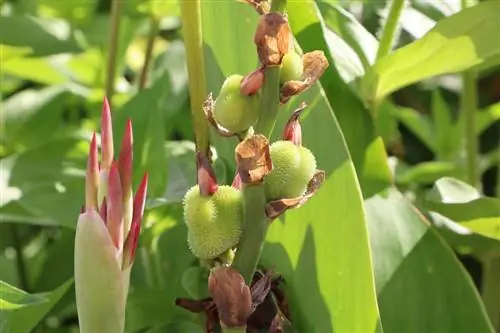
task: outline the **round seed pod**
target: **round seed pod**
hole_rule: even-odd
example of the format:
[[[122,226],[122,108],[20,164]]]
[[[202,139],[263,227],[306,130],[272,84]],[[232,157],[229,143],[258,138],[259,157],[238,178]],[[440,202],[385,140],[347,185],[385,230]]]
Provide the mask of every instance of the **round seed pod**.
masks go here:
[[[184,220],[188,227],[188,244],[193,254],[200,259],[213,259],[224,253],[228,249],[236,245],[239,241],[241,233],[242,211],[242,203],[240,191],[230,186],[225,185],[219,186],[216,192],[210,197],[204,197],[200,195],[199,189],[198,185],[194,185],[186,194],[183,201],[184,209]]]
[[[304,147],[295,145],[292,141],[276,141],[270,147],[270,154],[273,165],[273,169],[265,178],[265,190],[267,201],[277,200],[285,198],[293,198],[301,196],[305,193],[308,184],[314,175],[316,168],[316,161],[314,156],[310,150]]]
[[[301,79],[303,74],[303,62],[301,56],[292,50],[283,56],[280,75],[280,84],[284,84],[285,82],[292,81],[297,81]]]
[[[213,112],[213,117],[221,126],[234,133],[239,133],[246,130],[258,120],[259,112],[259,94],[257,93],[250,96],[246,96],[241,93],[240,88],[243,78],[241,75],[234,74],[227,77],[222,86],[219,94],[215,101]]]

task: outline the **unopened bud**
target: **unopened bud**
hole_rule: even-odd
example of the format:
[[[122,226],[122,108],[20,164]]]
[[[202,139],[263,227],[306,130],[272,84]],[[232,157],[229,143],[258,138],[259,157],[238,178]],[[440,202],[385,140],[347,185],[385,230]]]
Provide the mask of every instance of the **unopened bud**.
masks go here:
[[[302,102],[299,108],[295,110],[290,118],[286,124],[283,132],[282,139],[288,141],[292,141],[295,145],[300,146],[302,145],[302,134],[301,127],[299,119],[302,112],[306,107],[306,103]]]
[[[288,21],[281,13],[272,12],[261,16],[258,25],[254,38],[254,41],[257,47],[257,52],[261,63],[264,67],[269,66],[279,65],[284,55],[289,52],[293,44],[293,38]]]
[[[260,68],[252,72],[245,77],[244,78],[240,86],[240,91],[243,95],[250,96],[257,94],[258,92],[261,88],[263,84],[264,80],[264,72],[262,68]]]
[[[197,170],[197,180],[199,187],[201,196],[210,196],[216,192],[218,188],[217,180],[216,177],[215,172],[207,157],[200,152],[196,152]]]

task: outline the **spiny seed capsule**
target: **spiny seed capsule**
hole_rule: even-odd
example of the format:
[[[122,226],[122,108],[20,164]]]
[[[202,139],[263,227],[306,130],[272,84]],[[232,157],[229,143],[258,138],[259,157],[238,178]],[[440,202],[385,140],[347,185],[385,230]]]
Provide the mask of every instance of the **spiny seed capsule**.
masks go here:
[[[270,145],[270,154],[273,165],[273,169],[265,178],[265,189],[267,201],[277,200],[285,198],[293,198],[301,196],[305,193],[308,184],[314,175],[316,168],[316,161],[314,156],[310,150],[304,147],[295,145],[292,141],[277,141]]]
[[[303,62],[301,56],[295,52],[291,51],[284,55],[282,59],[281,71],[280,76],[280,84],[284,84],[285,82],[292,81],[300,80],[303,74]]]
[[[213,115],[215,119],[221,126],[234,133],[239,133],[245,131],[257,121],[259,114],[259,95],[255,94],[250,96],[246,96],[241,93],[240,88],[243,78],[241,75],[234,74],[227,77],[215,102],[213,110]]]
[[[225,185],[219,186],[216,192],[210,197],[201,196],[199,190],[199,186],[195,184],[186,194],[183,201],[184,209],[184,218],[188,228],[188,244],[193,254],[200,259],[213,259],[224,253],[228,249],[236,245],[239,241],[241,233],[242,209],[241,192],[231,186]]]

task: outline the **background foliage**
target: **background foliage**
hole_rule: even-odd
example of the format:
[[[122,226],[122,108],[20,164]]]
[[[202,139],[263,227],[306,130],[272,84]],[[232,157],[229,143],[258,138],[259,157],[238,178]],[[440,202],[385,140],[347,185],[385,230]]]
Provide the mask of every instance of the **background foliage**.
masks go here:
[[[487,0],[466,9],[466,1],[410,1],[394,13],[384,1],[289,1],[286,12],[299,49],[305,52],[317,49],[324,51],[331,64],[319,82],[281,109],[273,139],[277,138],[291,111],[303,100],[309,105],[302,119],[304,145],[312,150],[328,179],[316,196],[302,208],[293,210],[271,225],[261,264],[276,268],[284,277],[294,327],[300,332],[492,332],[500,329],[500,143],[500,1]],[[185,191],[195,183],[194,136],[189,83],[216,95],[226,75],[252,72],[257,63],[253,37],[258,16],[248,4],[230,0],[201,2],[204,72],[197,80],[188,80],[186,55],[179,4],[175,1],[129,0],[122,2],[117,49],[112,47],[111,1],[6,0],[1,2],[0,31],[1,56],[0,209],[0,332],[78,332],[73,285],[73,253],[76,219],[83,200],[84,171],[91,130],[96,130],[104,94],[111,98],[117,143],[128,116],[134,122],[135,185],[145,169],[149,172],[150,185],[146,218],[132,278],[127,314],[127,332],[201,332],[202,318],[173,305],[175,297],[189,297],[181,282],[184,270],[197,263],[187,247],[180,203]],[[219,183],[230,182],[234,173],[234,140],[211,137]],[[116,87],[111,97],[110,83]]]

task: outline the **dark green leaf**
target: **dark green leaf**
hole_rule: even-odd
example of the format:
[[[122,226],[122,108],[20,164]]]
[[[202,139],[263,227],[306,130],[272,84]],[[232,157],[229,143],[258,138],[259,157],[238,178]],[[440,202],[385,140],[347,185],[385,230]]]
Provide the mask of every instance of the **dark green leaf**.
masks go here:
[[[75,53],[82,50],[77,43],[68,24],[64,21],[58,20],[41,19],[37,17],[26,15],[14,15],[12,16],[4,16],[0,17],[0,30],[2,33],[0,36],[0,43],[14,46],[29,47],[33,49],[33,56],[44,56],[62,53]]]

